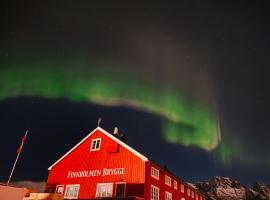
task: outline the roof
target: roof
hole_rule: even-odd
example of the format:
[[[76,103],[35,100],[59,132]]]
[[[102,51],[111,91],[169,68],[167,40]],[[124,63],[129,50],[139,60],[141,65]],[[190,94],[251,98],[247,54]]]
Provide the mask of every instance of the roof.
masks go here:
[[[167,169],[167,170],[159,164],[154,161],[149,159],[149,160],[152,164],[153,165],[158,168],[165,173],[170,175],[171,176],[176,180],[180,182],[182,183],[180,184],[182,184],[196,192],[205,197],[205,194],[204,194],[200,191],[198,189],[194,184],[189,183],[185,181],[184,181],[177,176],[173,174],[170,170]]]
[[[82,140],[78,143],[71,149],[59,159],[47,169],[50,170],[61,161],[67,156],[81,144],[86,140],[98,130],[100,131],[107,136],[131,152],[140,158],[145,162],[147,162],[149,159],[134,149],[132,148],[128,145],[112,135],[100,127],[98,127],[95,129],[90,133]]]

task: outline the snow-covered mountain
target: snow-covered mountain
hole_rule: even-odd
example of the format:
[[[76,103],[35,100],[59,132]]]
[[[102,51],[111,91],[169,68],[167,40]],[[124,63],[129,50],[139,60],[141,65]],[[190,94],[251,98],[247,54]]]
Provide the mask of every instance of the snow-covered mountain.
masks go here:
[[[194,184],[198,190],[207,195],[209,199],[214,200],[270,200],[270,187],[263,183],[257,182],[256,182],[252,188],[248,188],[242,185],[239,181],[233,180],[231,178],[227,177],[221,177],[217,176],[207,181],[199,182]]]

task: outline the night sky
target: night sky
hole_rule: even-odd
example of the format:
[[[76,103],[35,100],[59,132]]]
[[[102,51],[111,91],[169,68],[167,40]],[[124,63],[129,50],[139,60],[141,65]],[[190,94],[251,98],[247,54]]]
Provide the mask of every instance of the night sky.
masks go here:
[[[126,133],[128,144],[161,165],[167,165],[170,171],[184,180],[194,182],[217,176],[229,176],[249,186],[258,179],[270,184],[270,92],[269,68],[270,64],[270,16],[267,1],[230,3],[215,3],[183,1],[178,4],[126,2],[114,1],[110,3],[92,1],[81,3],[77,1],[53,2],[20,2],[15,3],[1,3],[0,10],[1,21],[0,54],[0,181],[7,180],[25,129],[30,131],[12,180],[45,181],[48,174],[47,168],[96,127],[98,118],[102,117],[101,127],[111,133],[116,125],[121,133]]]

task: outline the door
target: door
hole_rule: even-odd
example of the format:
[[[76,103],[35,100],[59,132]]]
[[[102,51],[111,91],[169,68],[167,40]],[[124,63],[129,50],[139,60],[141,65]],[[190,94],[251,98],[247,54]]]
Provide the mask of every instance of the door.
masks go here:
[[[126,183],[116,183],[116,197],[125,197],[125,195]]]

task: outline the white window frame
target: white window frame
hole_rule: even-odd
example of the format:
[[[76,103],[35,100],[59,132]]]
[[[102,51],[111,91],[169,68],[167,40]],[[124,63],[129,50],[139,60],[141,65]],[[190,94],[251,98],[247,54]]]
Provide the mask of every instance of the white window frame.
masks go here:
[[[155,179],[159,180],[159,170],[153,167],[151,167],[151,177],[155,178]],[[155,173],[156,173],[156,174],[155,175]]]
[[[151,184],[150,193],[150,199],[153,200],[159,200],[159,187],[152,185]],[[157,199],[153,196],[152,195],[152,189],[155,190],[157,190]]]
[[[100,150],[101,144],[101,138],[95,138],[97,139],[92,139],[91,144],[90,151],[95,151]],[[96,145],[97,147],[97,141],[99,141],[99,145],[97,149]]]
[[[176,185],[178,185],[176,180],[173,180],[173,185],[174,189],[178,190],[177,189],[178,186]]]
[[[171,186],[171,179],[172,181],[171,177],[170,177],[166,175],[165,176],[165,184],[169,186]]]
[[[172,200],[172,193],[171,193],[167,191],[165,191],[165,200]]]
[[[65,190],[65,189],[64,185],[56,185],[56,188],[55,193],[62,194],[64,194]],[[59,192],[58,191],[59,188],[63,188],[63,191],[61,193]]]
[[[184,183],[183,185],[182,182],[180,187],[181,193],[184,193],[185,192],[185,188]]]
[[[191,196],[191,193],[190,188],[187,188],[187,196]]]
[[[102,196],[98,196],[98,186],[101,185],[110,185],[112,188],[111,192],[111,196],[105,196],[108,197],[113,197],[114,190],[113,185],[113,183],[97,183],[96,190],[96,196],[95,194],[96,198],[104,197]]]
[[[66,185],[64,196],[65,199],[78,199],[80,187],[80,184],[68,184],[70,185]],[[67,192],[69,187],[73,187],[73,191],[75,187],[78,187],[77,193],[75,196],[73,193],[73,196],[67,196]]]

